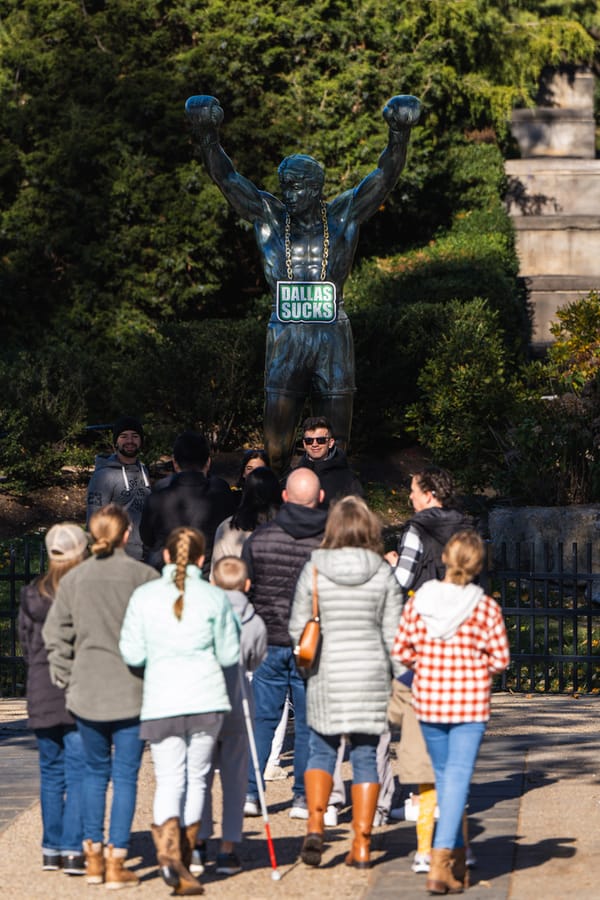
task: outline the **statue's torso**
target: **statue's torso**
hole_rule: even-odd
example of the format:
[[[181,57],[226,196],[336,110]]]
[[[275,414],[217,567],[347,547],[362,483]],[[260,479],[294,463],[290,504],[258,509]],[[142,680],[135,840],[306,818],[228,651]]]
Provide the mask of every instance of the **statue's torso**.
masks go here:
[[[332,213],[331,204],[328,208],[329,247],[325,277],[323,278],[323,258],[324,232],[322,223],[318,220],[311,226],[298,228],[291,219],[289,245],[291,256],[292,280],[286,267],[285,209],[281,203],[278,208],[268,207],[268,214],[261,220],[255,221],[255,236],[262,259],[265,276],[272,293],[276,293],[276,282],[289,280],[300,281],[332,281],[336,286],[338,301],[342,299],[343,285],[350,272],[359,234],[359,225],[347,217]]]

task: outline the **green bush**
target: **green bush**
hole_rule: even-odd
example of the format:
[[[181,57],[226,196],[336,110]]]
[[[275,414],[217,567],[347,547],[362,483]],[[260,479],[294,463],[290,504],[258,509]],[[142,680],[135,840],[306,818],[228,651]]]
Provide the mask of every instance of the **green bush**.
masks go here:
[[[114,341],[99,333],[87,341],[84,352],[71,349],[81,338],[70,334],[64,341],[45,336],[44,345],[0,362],[0,379],[5,387],[0,402],[0,468],[14,487],[56,481],[64,464],[91,465],[95,450],[85,438],[85,425],[110,422],[125,411],[140,416],[146,424],[149,453],[155,457],[170,452],[175,434],[188,427],[205,431],[215,449],[237,447],[249,440],[260,444],[263,393],[262,383],[265,331],[264,323],[255,317],[240,321],[218,320],[167,325],[158,331],[131,330],[126,341]]]
[[[420,397],[407,411],[407,425],[421,444],[429,448],[436,462],[452,470],[463,487],[470,490],[485,487],[502,460],[495,436],[495,429],[501,429],[513,402],[514,386],[507,365],[507,353],[498,323],[498,315],[482,298],[466,302],[452,301],[446,308],[445,328],[430,345],[430,354],[418,377]]]

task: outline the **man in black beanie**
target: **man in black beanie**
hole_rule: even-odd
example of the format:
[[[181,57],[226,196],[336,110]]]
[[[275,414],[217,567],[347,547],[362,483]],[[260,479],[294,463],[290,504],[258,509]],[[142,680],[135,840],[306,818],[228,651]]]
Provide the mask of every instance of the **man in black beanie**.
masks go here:
[[[123,415],[113,425],[113,444],[116,452],[108,456],[96,456],[95,469],[88,487],[87,502],[87,524],[97,510],[109,503],[114,502],[125,508],[130,516],[132,529],[129,539],[125,547],[127,553],[137,559],[142,559],[143,549],[139,531],[139,526],[146,497],[150,492],[150,482],[147,469],[137,458],[143,444],[144,434],[142,423],[136,417]]]

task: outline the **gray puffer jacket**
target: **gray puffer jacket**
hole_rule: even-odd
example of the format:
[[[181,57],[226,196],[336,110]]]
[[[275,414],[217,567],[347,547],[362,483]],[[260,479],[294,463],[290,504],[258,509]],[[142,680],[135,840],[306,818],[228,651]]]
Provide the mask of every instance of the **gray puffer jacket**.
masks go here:
[[[320,734],[383,733],[386,727],[392,672],[390,653],[401,614],[402,598],[400,589],[387,562],[373,551],[359,548],[316,549],[302,571],[296,589],[289,629],[293,642],[297,642],[305,624],[312,614],[313,565],[317,568],[319,605],[321,621],[322,645],[318,671],[309,677],[307,687],[307,723]]]

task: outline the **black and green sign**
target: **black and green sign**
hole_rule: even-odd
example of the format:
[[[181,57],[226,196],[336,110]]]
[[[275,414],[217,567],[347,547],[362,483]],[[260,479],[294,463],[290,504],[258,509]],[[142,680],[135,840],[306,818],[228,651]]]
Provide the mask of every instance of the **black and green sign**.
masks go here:
[[[330,323],[336,321],[336,286],[330,282],[313,282],[277,281],[276,314],[279,321],[286,323]]]

